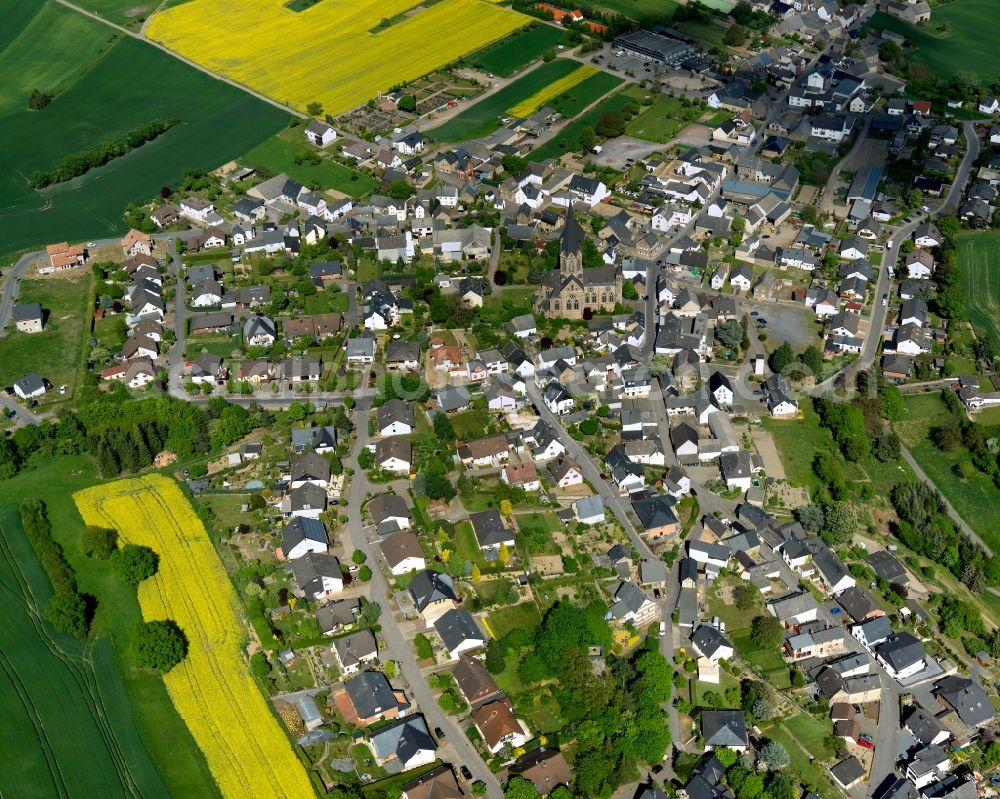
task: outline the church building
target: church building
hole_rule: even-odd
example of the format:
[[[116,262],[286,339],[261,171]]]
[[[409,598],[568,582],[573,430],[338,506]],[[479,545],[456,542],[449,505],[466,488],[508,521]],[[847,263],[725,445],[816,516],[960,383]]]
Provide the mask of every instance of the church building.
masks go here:
[[[575,219],[572,205],[570,205],[562,235],[559,259],[559,270],[549,272],[536,293],[534,300],[534,310],[550,318],[582,319],[587,308],[595,313],[613,311],[616,304],[621,303],[623,279],[621,269],[613,265],[584,269],[582,248],[585,233]]]

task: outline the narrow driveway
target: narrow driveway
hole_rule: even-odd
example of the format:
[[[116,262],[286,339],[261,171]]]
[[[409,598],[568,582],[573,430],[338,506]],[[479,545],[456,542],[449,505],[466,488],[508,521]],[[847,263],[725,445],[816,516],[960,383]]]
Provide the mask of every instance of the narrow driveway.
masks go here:
[[[0,337],[6,336],[7,332],[6,328],[10,320],[14,304],[18,296],[20,281],[28,269],[39,257],[39,253],[29,253],[22,256],[14,266],[7,271],[0,294]]]

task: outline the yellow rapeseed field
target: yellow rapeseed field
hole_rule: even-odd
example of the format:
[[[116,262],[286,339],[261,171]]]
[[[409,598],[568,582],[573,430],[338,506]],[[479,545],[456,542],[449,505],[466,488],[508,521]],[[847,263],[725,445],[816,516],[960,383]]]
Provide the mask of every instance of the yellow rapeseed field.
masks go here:
[[[338,114],[357,106],[401,83],[416,79],[525,25],[530,18],[485,0],[443,0],[401,19],[394,19],[417,7],[419,0],[322,0],[300,13],[284,7],[285,0],[191,0],[154,15],[146,35],[182,55],[278,101],[303,110],[312,102],[322,103],[325,114]],[[382,20],[392,21],[387,27],[377,29]]]
[[[237,596],[198,516],[174,482],[160,474],[97,486],[77,493],[74,498],[86,524],[116,528],[124,541],[151,547],[160,555],[158,575],[140,584],[138,595],[144,620],[173,618],[189,637],[188,657],[164,677],[170,698],[191,732],[226,799],[249,797],[261,799],[306,799],[315,795],[310,780],[252,677],[239,649],[244,635],[239,616]]]
[[[599,71],[597,68],[587,65],[582,65],[562,78],[550,84],[508,110],[512,115],[520,117],[529,115],[552,99],[567,91]]]

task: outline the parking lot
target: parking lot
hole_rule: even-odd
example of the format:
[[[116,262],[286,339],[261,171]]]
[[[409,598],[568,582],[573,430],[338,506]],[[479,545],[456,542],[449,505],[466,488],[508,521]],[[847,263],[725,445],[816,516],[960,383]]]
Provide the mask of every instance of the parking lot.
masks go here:
[[[755,319],[765,319],[768,325],[758,328],[767,333],[766,347],[770,351],[785,341],[789,342],[797,352],[810,344],[819,344],[815,315],[808,309],[800,305],[769,303],[759,303],[757,310],[759,315]]]

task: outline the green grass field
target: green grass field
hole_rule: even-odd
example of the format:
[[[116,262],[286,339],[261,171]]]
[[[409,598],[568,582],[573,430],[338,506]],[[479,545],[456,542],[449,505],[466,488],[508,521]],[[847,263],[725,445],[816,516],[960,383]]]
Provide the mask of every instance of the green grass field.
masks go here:
[[[540,57],[545,51],[556,47],[565,32],[552,25],[538,24],[526,27],[512,33],[495,43],[469,56],[466,60],[472,64],[496,76],[507,77],[519,71]]]
[[[0,745],[5,753],[4,786],[11,796],[80,797],[110,796],[149,799],[165,796],[219,797],[202,755],[172,705],[159,676],[129,667],[122,651],[134,626],[141,618],[134,589],[117,580],[104,563],[91,560],[82,555],[77,541],[83,525],[70,494],[96,482],[89,457],[75,456],[48,460],[0,485],[0,580],[7,610],[0,625],[0,708]],[[51,594],[49,584],[21,530],[16,505],[29,496],[46,501],[54,535],[76,571],[81,590],[99,598],[90,639],[84,643],[57,633],[34,612]]]
[[[627,134],[653,142],[664,143],[672,139],[692,121],[692,114],[700,115],[700,111],[694,112],[682,106],[680,99],[662,94],[638,116],[631,121],[626,129]]]
[[[763,418],[763,426],[772,435],[788,480],[795,485],[807,487],[812,490],[819,486],[819,482],[812,469],[812,463],[817,453],[821,451],[838,452],[830,434],[820,426],[818,417],[813,408],[811,400],[804,398],[799,404],[804,418],[791,420],[778,420],[767,417]],[[803,442],[808,442],[808,446],[802,446]]]
[[[601,71],[589,77],[566,92],[556,97],[545,105],[559,112],[563,117],[571,119],[579,114],[588,106],[599,98],[621,85],[623,80],[609,73]]]
[[[992,340],[995,347],[1000,348],[1000,231],[963,234],[958,238],[958,254],[961,277],[960,285],[969,317],[976,329],[978,335]]]
[[[679,4],[676,0],[601,0],[596,7],[625,16],[638,21],[645,16],[662,17],[672,13]]]
[[[564,59],[558,59],[541,65],[493,94],[478,101],[442,125],[429,131],[428,135],[435,139],[445,141],[462,141],[489,134],[500,125],[500,120],[510,108],[532,96],[551,83],[566,76],[580,66],[578,62]]]
[[[876,30],[887,29],[904,35],[916,48],[912,58],[927,65],[931,74],[943,80],[948,80],[960,71],[967,71],[978,75],[984,84],[992,82],[1000,72],[1000,51],[995,47],[991,36],[982,35],[984,31],[991,30],[996,20],[997,7],[994,0],[956,0],[949,4],[934,6],[930,26],[947,23],[948,31],[942,36],[923,27],[918,27],[880,12],[873,16],[872,23]]]
[[[968,451],[962,448],[953,452],[942,452],[929,440],[929,430],[949,419],[949,414],[938,394],[905,397],[906,412],[902,419],[894,424],[894,428],[917,462],[941,493],[976,533],[995,551],[1000,551],[1000,492],[986,476],[977,470],[969,479],[962,478],[955,470],[956,466],[971,459]]]
[[[275,174],[283,172],[305,185],[315,185],[324,190],[330,188],[358,197],[368,194],[378,185],[369,175],[355,171],[329,158],[322,158],[319,164],[295,163],[296,156],[317,152],[315,148],[305,143],[301,128],[292,128],[262,142],[247,153],[242,159],[247,165],[263,168]]]
[[[83,240],[121,233],[126,229],[120,214],[128,203],[151,198],[165,185],[176,184],[184,167],[212,169],[240,155],[281,129],[287,121],[286,113],[205,74],[134,38],[122,37],[108,45],[113,33],[105,26],[52,2],[13,5],[0,35],[0,84],[5,87],[0,104],[0,126],[6,134],[0,159],[0,248],[4,253],[57,240]],[[141,124],[170,116],[183,121],[152,142],[77,179],[40,191],[31,190],[25,177],[34,170],[54,167],[64,156],[115,138]],[[39,112],[26,109],[27,95],[34,87],[55,93],[53,101]]]
[[[530,601],[496,610],[488,614],[486,621],[489,627],[489,632],[498,639],[514,628],[532,629],[541,623],[541,615],[535,603]]]
[[[531,153],[534,160],[543,160],[549,158],[557,158],[565,153],[579,148],[580,135],[582,130],[587,127],[594,127],[605,112],[619,112],[628,105],[636,102],[634,98],[630,96],[624,91],[619,91],[609,97],[587,112],[579,116],[567,125],[552,138]]]
[[[46,315],[44,330],[39,333],[17,333],[11,325],[7,336],[0,338],[0,388],[5,388],[30,371],[38,372],[51,383],[54,389],[41,399],[41,403],[71,399],[78,379],[85,336],[89,331],[90,313],[90,288],[93,278],[88,269],[79,272],[21,281],[19,297],[20,302],[39,302]],[[59,395],[58,388],[62,385],[68,386],[66,395]]]

